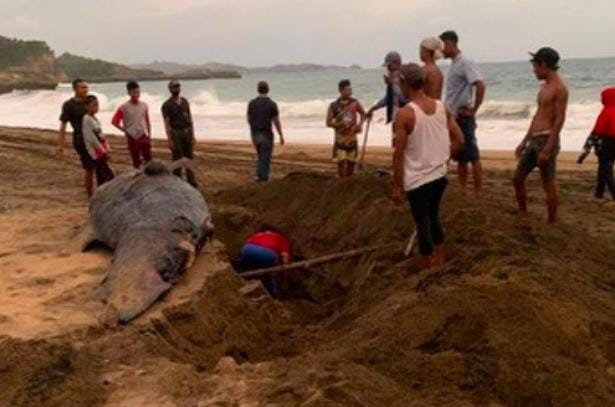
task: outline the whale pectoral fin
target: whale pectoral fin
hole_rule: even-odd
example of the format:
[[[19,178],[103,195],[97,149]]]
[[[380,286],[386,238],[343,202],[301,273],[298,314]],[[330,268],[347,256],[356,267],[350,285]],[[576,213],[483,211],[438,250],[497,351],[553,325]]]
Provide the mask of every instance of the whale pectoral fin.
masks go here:
[[[190,268],[194,263],[196,256],[196,246],[187,240],[183,240],[178,244],[177,248],[182,250],[186,252],[187,254],[186,262],[185,266],[186,268]]]
[[[107,303],[113,306],[117,313],[117,317],[120,323],[126,323],[140,315],[154,302],[163,294],[170,289],[173,285],[164,281],[155,269],[148,269],[137,273],[127,273],[118,278],[114,282],[114,287],[109,287]]]

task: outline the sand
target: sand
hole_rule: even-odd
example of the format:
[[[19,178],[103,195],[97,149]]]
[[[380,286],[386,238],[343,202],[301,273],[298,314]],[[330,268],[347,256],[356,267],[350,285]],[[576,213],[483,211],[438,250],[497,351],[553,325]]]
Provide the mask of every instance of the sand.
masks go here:
[[[480,201],[459,191],[452,177],[443,210],[450,259],[444,267],[421,273],[401,252],[413,228],[408,209],[389,200],[391,179],[384,173],[390,160],[388,148],[370,149],[367,169],[353,180],[335,180],[329,146],[288,146],[274,157],[274,181],[262,186],[252,182],[254,159],[250,145],[243,143],[200,143],[197,149],[198,178],[215,217],[216,237],[170,294],[130,325],[112,329],[99,322],[104,310],[96,292],[112,256],[105,251],[79,252],[87,233],[87,201],[82,186],[82,173],[70,148],[62,159],[54,157],[55,131],[1,128],[0,137],[0,351],[0,405],[220,406],[455,405],[615,405],[615,205],[591,198],[595,167],[593,159],[582,166],[574,164],[575,154],[563,154],[560,161],[561,223],[546,226],[543,194],[536,175],[530,179],[530,218],[523,220],[516,216],[510,180],[515,163],[509,152],[485,152],[486,188]],[[307,258],[369,245],[395,243],[392,249],[284,276],[280,281],[286,288],[286,301],[274,301],[254,282],[245,282],[237,277],[228,263],[248,233],[262,221],[274,222],[290,236],[296,255]],[[128,169],[128,158],[122,138],[111,138],[116,171]],[[154,155],[169,160],[165,142],[156,141]]]

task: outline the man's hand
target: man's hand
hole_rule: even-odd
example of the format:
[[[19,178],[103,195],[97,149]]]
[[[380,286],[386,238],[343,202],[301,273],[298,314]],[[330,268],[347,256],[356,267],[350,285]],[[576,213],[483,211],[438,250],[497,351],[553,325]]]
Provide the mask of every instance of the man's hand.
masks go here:
[[[466,117],[468,118],[473,117],[476,115],[476,111],[472,108],[467,106],[464,106],[460,108],[457,113],[459,117]]]
[[[170,150],[174,150],[175,148],[174,142],[173,142],[172,138],[169,137],[167,140],[168,142],[168,146]]]
[[[544,149],[543,149],[538,158],[538,163],[536,164],[540,167],[543,167],[547,166],[551,157],[551,151]]]
[[[365,114],[365,116],[367,120],[371,120],[373,115],[374,110],[372,109],[374,108],[370,108]]]
[[[517,159],[521,158],[522,155],[526,147],[525,143],[520,143],[522,144],[519,144],[515,151],[515,155]]]
[[[285,145],[285,140],[283,135],[280,135],[280,145],[283,145],[281,146]]]
[[[393,189],[392,194],[392,198],[395,203],[400,205],[403,203],[404,199],[404,192],[402,188],[398,186],[394,186]]]
[[[112,163],[112,156],[110,152],[109,152],[106,154],[106,158],[108,163]]]

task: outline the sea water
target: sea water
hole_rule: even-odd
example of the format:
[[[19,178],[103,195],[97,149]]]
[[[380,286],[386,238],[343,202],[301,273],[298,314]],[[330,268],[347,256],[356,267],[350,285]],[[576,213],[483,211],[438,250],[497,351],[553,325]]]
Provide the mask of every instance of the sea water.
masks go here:
[[[191,104],[197,138],[201,140],[250,140],[246,118],[247,102],[256,95],[256,85],[259,80],[267,80],[271,88],[270,96],[278,103],[285,135],[288,143],[332,143],[333,132],[324,125],[328,104],[337,97],[337,82],[342,79],[351,79],[354,95],[366,109],[384,95],[383,69],[365,69],[360,70],[330,70],[289,73],[247,73],[240,79],[192,81],[182,81],[182,93]],[[513,149],[526,133],[535,109],[536,94],[541,85],[534,76],[529,62],[479,64],[486,79],[487,87],[486,99],[478,117],[478,141],[482,149]],[[562,62],[561,74],[569,85],[570,95],[566,124],[561,137],[562,149],[578,151],[591,129],[601,108],[599,91],[608,86],[615,86],[615,58],[566,60]],[[69,84],[62,84],[54,91],[18,91],[0,96],[0,125],[45,128],[57,128],[62,102],[72,96]],[[100,117],[104,132],[117,133],[110,123],[114,110],[127,99],[123,83],[91,84],[91,91],[99,97],[101,106]],[[165,134],[159,106],[169,97],[165,81],[141,82],[142,98],[149,105],[154,137],[163,138]],[[390,128],[384,121],[385,113],[383,109],[375,114],[369,136],[369,145],[390,146]],[[442,62],[442,68],[446,73],[448,62]]]

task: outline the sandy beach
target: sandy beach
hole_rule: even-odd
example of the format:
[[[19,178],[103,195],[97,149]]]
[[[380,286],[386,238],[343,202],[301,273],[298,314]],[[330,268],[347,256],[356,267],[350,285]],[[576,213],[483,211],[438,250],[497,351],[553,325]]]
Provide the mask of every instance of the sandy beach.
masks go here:
[[[484,152],[485,191],[480,201],[459,191],[452,174],[443,209],[450,261],[442,268],[421,272],[401,251],[413,229],[409,211],[390,200],[390,148],[370,148],[366,168],[351,180],[336,180],[329,146],[289,144],[275,153],[272,182],[262,185],[253,183],[254,155],[251,144],[238,142],[199,142],[195,158],[200,189],[213,209],[216,237],[170,294],[130,325],[109,329],[101,323],[103,306],[96,292],[112,256],[106,251],[80,252],[88,233],[88,202],[82,186],[82,170],[70,145],[62,158],[55,157],[56,131],[0,127],[0,399],[0,405],[217,406],[299,405],[303,406],[550,405],[615,405],[615,204],[592,198],[596,165],[593,157],[580,166],[574,153],[562,153],[559,162],[561,222],[554,226],[547,226],[543,192],[536,173],[529,180],[530,217],[523,221],[516,216],[511,177],[516,164],[512,152]],[[297,254],[307,258],[370,245],[395,243],[394,248],[287,276],[288,300],[274,302],[254,283],[247,283],[237,277],[228,262],[252,229],[265,220],[286,231]],[[122,137],[110,137],[115,172],[129,171],[129,157]],[[170,156],[165,140],[154,140],[154,156],[168,162]]]

